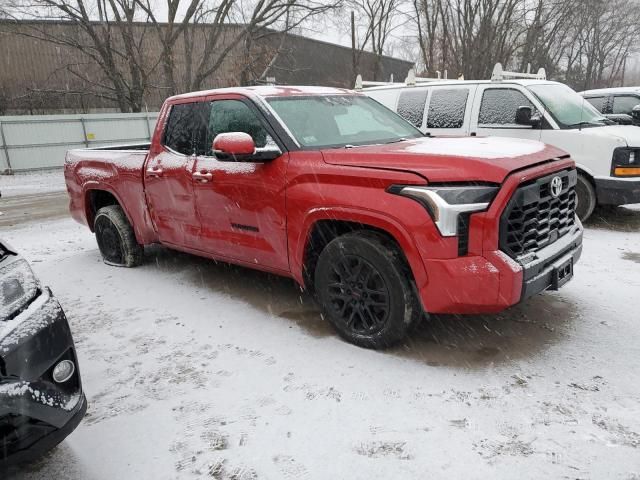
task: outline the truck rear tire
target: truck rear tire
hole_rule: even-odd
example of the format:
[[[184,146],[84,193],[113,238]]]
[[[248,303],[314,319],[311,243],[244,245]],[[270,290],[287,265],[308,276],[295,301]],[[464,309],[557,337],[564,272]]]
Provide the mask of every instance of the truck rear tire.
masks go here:
[[[137,242],[133,229],[120,205],[109,205],[99,209],[94,220],[94,230],[99,249],[106,264],[125,267],[134,267],[142,264],[144,251],[143,247]]]
[[[314,276],[316,294],[326,317],[342,337],[353,344],[367,348],[380,349],[389,347],[402,340],[410,329],[424,315],[411,281],[411,273],[396,245],[384,237],[373,232],[354,232],[339,237],[330,242],[320,254]]]
[[[582,174],[578,174],[576,189],[577,201],[576,212],[581,221],[584,222],[592,215],[597,203],[597,199],[595,189],[590,180]]]

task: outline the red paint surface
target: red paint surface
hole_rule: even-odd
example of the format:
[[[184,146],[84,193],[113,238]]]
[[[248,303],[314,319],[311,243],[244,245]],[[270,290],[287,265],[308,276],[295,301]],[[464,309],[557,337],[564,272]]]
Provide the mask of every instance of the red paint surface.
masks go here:
[[[407,151],[412,141],[382,146],[320,150],[292,150],[267,163],[223,162],[215,158],[178,155],[162,145],[162,135],[171,104],[215,98],[248,98],[256,101],[258,89],[225,89],[171,97],[163,106],[149,152],[97,150],[77,150],[68,152],[65,171],[73,219],[92,227],[93,215],[88,200],[91,190],[101,190],[111,193],[123,207],[141,244],[161,243],[176,249],[293,277],[302,285],[305,247],[316,221],[337,220],[359,223],[385,231],[400,245],[411,268],[423,306],[431,313],[472,313],[497,312],[518,302],[522,285],[522,269],[498,250],[499,218],[518,184],[574,165],[570,159],[548,161],[563,154],[551,146],[534,154],[502,158],[460,157]],[[503,185],[488,211],[472,215],[468,256],[457,257],[458,238],[443,238],[423,207],[413,200],[388,193],[386,189],[393,184],[418,184],[482,180]],[[271,89],[269,95],[310,95],[309,91],[293,88]],[[477,139],[460,139],[472,150]],[[341,93],[346,91],[327,89],[312,94]]]

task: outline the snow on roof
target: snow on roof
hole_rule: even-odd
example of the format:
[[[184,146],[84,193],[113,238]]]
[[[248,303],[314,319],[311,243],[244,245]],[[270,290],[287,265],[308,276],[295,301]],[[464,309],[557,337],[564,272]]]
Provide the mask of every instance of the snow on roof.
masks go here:
[[[518,79],[512,79],[496,81],[488,80],[459,80],[451,79],[424,83],[420,83],[413,85],[408,85],[404,83],[398,83],[381,86],[365,88],[359,92],[387,90],[391,90],[411,88],[428,88],[436,86],[459,86],[485,84],[495,85],[516,84],[527,87],[527,86],[547,84],[558,84],[559,82],[544,80]]]
[[[251,97],[252,96],[266,97],[277,96],[296,96],[321,95],[361,94],[351,90],[340,88],[313,86],[280,86],[276,85],[273,86],[231,87],[191,92],[171,97],[168,100],[178,100],[217,94],[237,94]]]
[[[640,93],[640,86],[633,87],[622,87],[612,88],[594,89],[581,92],[579,93],[582,95],[605,94],[603,95],[616,94],[633,93],[637,94]]]

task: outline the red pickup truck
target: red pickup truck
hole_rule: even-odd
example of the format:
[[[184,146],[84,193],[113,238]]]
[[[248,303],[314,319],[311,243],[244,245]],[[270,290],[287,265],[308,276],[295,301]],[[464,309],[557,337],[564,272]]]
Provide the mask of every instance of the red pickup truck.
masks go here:
[[[561,151],[538,142],[496,138],[429,138],[374,100],[349,90],[307,87],[258,87],[210,90],[171,97],[163,105],[151,143],[124,147],[72,150],[66,155],[65,172],[72,216],[95,232],[100,251],[107,264],[131,267],[143,262],[143,246],[158,242],[170,248],[291,277],[315,294],[327,318],[344,338],[362,347],[383,348],[398,342],[425,313],[473,314],[498,312],[546,289],[557,289],[569,280],[582,250],[582,226],[576,218],[576,173],[574,162]]]

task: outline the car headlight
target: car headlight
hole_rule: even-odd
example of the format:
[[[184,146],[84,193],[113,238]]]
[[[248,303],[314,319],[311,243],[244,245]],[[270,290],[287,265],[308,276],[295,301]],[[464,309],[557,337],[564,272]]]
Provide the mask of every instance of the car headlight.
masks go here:
[[[434,221],[442,236],[449,237],[458,235],[458,219],[461,214],[483,211],[487,209],[499,190],[499,186],[405,186],[393,187],[390,192],[410,198],[417,201],[424,206]]]
[[[0,268],[0,321],[8,320],[16,315],[29,305],[38,294],[40,286],[28,263],[24,259],[20,259]]]
[[[636,177],[640,176],[640,148],[624,148],[617,148],[614,150],[612,166],[612,175],[616,177]]]

